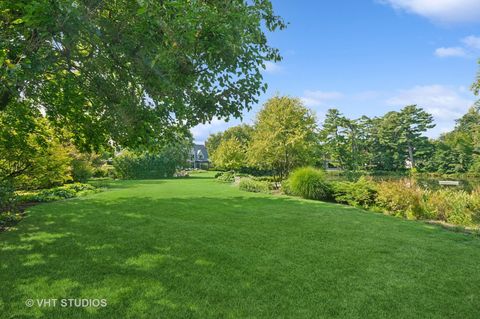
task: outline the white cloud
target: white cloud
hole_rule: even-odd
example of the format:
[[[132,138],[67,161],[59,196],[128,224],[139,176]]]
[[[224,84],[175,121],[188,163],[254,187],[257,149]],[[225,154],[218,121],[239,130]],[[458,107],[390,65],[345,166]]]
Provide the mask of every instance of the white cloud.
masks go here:
[[[447,23],[480,22],[480,0],[380,0],[380,2],[390,5],[396,9],[402,10],[422,16],[436,22]]]
[[[306,91],[305,90],[304,95],[301,99],[304,104],[308,107],[314,107],[324,105],[325,103],[343,98],[343,94],[339,92],[333,91],[328,92],[324,91]]]
[[[265,72],[273,74],[275,74],[279,73],[283,71],[283,67],[280,65],[276,63],[270,61],[266,61],[265,64]]]
[[[476,57],[480,50],[480,37],[472,35],[464,38],[460,41],[464,46],[448,47],[443,47],[436,49],[435,54],[436,56],[444,58],[445,57]]]
[[[446,57],[463,57],[467,56],[467,54],[465,50],[461,47],[440,47],[442,48],[437,48],[435,51],[435,55],[439,57],[445,58]]]
[[[465,37],[462,41],[466,47],[471,48],[476,50],[480,50],[480,37],[475,36],[471,35],[472,36]]]
[[[475,100],[473,96],[470,92],[465,92],[464,88],[460,87],[459,88],[440,85],[429,85],[427,86],[419,86],[406,90],[400,90],[397,94],[386,101],[387,105],[395,107],[403,107],[407,105],[416,104],[421,107],[434,116],[437,128],[432,131],[432,136],[438,135],[444,131],[452,129],[455,124],[455,119],[459,118],[466,113],[468,109],[472,106]]]

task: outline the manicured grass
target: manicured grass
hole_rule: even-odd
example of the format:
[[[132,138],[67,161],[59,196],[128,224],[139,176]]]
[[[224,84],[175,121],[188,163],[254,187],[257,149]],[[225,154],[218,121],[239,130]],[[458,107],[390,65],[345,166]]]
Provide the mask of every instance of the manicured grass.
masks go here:
[[[243,192],[230,185],[216,182],[208,174],[181,180],[116,182],[111,190],[86,197],[40,205],[30,209],[28,216],[15,230],[0,234],[0,318],[351,318],[478,318],[480,313],[480,240],[472,236],[449,232],[436,227],[363,211],[344,206],[282,197]],[[109,305],[104,308],[25,307],[27,298],[106,298]]]

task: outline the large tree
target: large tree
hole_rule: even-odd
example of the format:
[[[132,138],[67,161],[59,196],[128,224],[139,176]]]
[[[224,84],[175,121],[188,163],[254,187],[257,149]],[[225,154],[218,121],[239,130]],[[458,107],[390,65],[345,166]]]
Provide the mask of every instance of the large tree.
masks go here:
[[[446,173],[464,173],[470,171],[473,173],[480,173],[478,170],[480,159],[480,106],[475,106],[470,108],[468,112],[461,118],[456,121],[456,126],[453,131],[443,134],[436,143],[435,155],[433,159],[437,166],[439,171]]]
[[[336,109],[328,109],[320,134],[320,138],[325,159],[325,165],[330,164],[344,169],[353,170],[357,170],[365,165],[365,160],[363,152],[363,146],[366,132],[361,132],[365,127],[364,119],[358,120],[351,120],[346,117]]]
[[[417,106],[418,105],[408,105],[400,111],[400,136],[399,143],[404,143],[407,151],[407,157],[412,168],[416,168],[417,164],[417,159],[429,152],[430,148],[428,138],[423,134],[428,130],[435,127],[433,120],[433,116]]]
[[[300,99],[283,96],[275,96],[266,102],[262,110],[258,113],[250,146],[248,151],[249,161],[251,165],[260,169],[272,170],[280,179],[286,177],[293,168],[309,164],[315,162],[314,153],[318,145],[316,120],[313,114],[303,104]]]
[[[412,168],[416,168],[418,163],[425,159],[432,149],[431,144],[428,139],[424,134],[427,130],[434,127],[433,121],[433,117],[422,109],[413,104],[405,107],[398,112],[395,111],[389,112],[382,117],[374,119],[375,127],[375,135],[376,141],[373,151],[373,163],[377,169],[392,171],[405,169],[408,162]]]
[[[0,112],[21,103],[40,109],[56,127],[66,128],[73,132],[76,143],[85,147],[96,146],[110,142],[125,146],[154,145],[170,139],[179,131],[185,131],[191,126],[209,121],[214,117],[241,116],[241,112],[256,103],[259,94],[266,89],[261,73],[266,61],[279,61],[279,52],[268,45],[265,33],[285,26],[281,18],[275,15],[269,0],[162,0],[114,0],[17,0],[13,1],[0,1]]]

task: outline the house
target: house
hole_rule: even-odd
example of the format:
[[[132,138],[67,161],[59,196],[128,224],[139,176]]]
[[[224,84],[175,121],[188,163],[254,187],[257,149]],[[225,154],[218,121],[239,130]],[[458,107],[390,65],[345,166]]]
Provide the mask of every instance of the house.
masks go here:
[[[188,161],[190,165],[190,168],[199,169],[208,169],[210,165],[210,163],[207,150],[205,146],[205,145],[194,144],[191,153],[191,157],[189,161]]]

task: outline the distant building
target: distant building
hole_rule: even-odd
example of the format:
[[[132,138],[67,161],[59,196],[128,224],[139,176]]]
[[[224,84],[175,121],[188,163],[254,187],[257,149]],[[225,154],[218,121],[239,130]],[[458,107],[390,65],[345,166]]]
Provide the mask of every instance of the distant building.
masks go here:
[[[193,148],[191,152],[191,157],[189,161],[190,167],[196,169],[208,169],[210,165],[209,157],[208,156],[208,152],[205,146],[204,145],[194,144]]]

